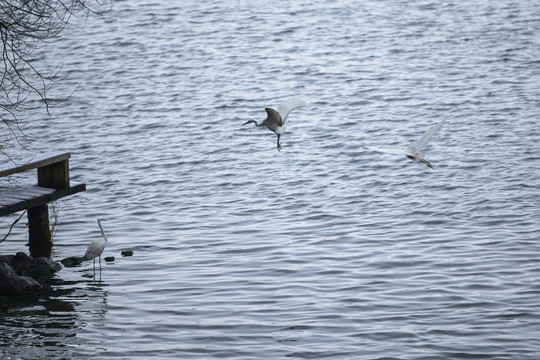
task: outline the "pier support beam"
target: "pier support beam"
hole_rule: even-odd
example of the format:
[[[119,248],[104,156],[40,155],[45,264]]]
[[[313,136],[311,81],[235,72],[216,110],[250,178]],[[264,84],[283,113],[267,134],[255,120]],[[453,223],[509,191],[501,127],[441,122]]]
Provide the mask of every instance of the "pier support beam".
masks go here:
[[[52,241],[49,226],[49,217],[47,204],[37,206],[28,209],[29,233],[29,246],[30,254],[33,258],[40,257],[45,257],[50,258],[52,250]]]

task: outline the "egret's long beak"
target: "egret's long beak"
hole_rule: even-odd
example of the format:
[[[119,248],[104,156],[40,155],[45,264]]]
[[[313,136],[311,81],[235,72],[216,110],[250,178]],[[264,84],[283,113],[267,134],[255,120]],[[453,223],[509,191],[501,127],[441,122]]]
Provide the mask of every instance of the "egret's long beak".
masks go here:
[[[241,125],[243,126],[251,122],[251,120],[249,120],[243,124]]]

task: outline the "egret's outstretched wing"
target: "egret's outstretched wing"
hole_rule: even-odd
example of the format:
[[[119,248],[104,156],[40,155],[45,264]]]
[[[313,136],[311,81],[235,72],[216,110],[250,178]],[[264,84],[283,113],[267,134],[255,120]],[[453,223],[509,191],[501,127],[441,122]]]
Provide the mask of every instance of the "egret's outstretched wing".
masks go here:
[[[284,123],[281,116],[276,110],[269,108],[265,108],[265,110],[267,114],[266,125],[270,130],[275,132],[278,127],[282,127]]]
[[[447,119],[443,119],[442,121],[437,124],[432,126],[429,130],[425,132],[422,136],[417,142],[407,149],[413,148],[415,153],[416,152],[420,151],[423,147],[425,147],[428,142],[441,128],[446,120]]]
[[[277,109],[277,111],[281,116],[283,123],[284,124],[288,116],[291,111],[302,107],[306,104],[303,100],[293,99],[279,105]]]

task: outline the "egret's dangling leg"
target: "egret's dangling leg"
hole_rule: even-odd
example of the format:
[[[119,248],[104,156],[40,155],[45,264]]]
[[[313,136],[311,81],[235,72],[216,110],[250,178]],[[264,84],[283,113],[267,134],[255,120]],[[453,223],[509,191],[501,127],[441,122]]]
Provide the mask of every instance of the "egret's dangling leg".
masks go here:
[[[280,134],[277,134],[277,148],[279,152],[281,150],[281,146],[279,142],[280,138]]]
[[[432,169],[434,169],[434,166],[428,162],[424,159],[420,158],[407,154],[406,157],[414,161],[417,160],[423,163]]]
[[[420,161],[432,169],[434,169],[434,166],[425,160],[423,159],[420,160]]]

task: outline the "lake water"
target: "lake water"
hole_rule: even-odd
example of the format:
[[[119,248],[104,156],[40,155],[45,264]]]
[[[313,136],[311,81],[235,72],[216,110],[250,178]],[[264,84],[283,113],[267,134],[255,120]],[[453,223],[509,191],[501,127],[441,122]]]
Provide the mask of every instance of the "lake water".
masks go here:
[[[102,216],[110,242],[103,255],[117,258],[93,280],[91,262],[58,272],[52,282],[52,294],[42,301],[10,307],[0,318],[1,359],[221,359],[540,359],[540,16],[540,3],[535,1],[324,1],[118,1],[109,13],[76,25],[62,42],[49,46],[41,67],[63,64],[62,74],[70,76],[58,83],[50,97],[72,96],[54,109],[52,120],[39,113],[22,125],[27,136],[20,139],[26,151],[13,138],[5,149],[17,160],[43,152],[70,151],[72,182],[88,184],[85,192],[57,202],[53,260],[83,254],[91,241],[101,235],[95,219]],[[268,130],[242,124],[250,119],[265,120],[265,109],[292,98],[304,99],[307,106],[290,113],[280,153],[276,148],[276,136]],[[405,148],[444,117],[448,121],[428,145],[426,159],[435,165],[435,171],[400,156],[366,150],[363,146]],[[26,251],[27,230],[22,220],[1,247],[2,254]],[[19,213],[0,219],[2,238]],[[125,248],[135,251],[131,258],[119,255]]]

